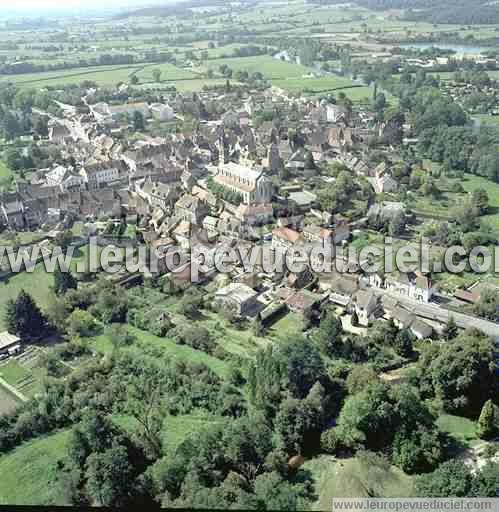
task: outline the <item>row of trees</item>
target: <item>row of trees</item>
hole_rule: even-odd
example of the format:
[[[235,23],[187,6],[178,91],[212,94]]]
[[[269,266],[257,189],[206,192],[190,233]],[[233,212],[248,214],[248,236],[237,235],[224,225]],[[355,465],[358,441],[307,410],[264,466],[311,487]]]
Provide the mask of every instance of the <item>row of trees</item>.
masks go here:
[[[242,196],[238,192],[232,191],[216,183],[213,179],[208,179],[208,187],[211,192],[217,197],[227,201],[235,205],[239,205],[243,200]]]

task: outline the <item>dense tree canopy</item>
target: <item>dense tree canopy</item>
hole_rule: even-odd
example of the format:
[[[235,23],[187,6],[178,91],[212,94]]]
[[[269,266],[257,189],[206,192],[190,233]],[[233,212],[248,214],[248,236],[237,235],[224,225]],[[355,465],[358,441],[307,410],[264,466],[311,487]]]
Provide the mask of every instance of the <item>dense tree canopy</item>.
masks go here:
[[[497,466],[489,463],[480,470],[473,474],[471,469],[460,461],[449,461],[442,464],[432,473],[416,478],[416,492],[422,497],[495,497],[498,481],[498,477]]]
[[[338,418],[338,425],[335,429],[337,438],[340,444],[351,449],[366,449],[376,451],[393,449],[393,461],[408,473],[427,471],[440,461],[443,455],[442,439],[434,425],[434,418],[426,406],[421,400],[415,389],[408,386],[396,386],[391,388],[385,384],[373,383],[367,385],[357,393],[347,398]]]
[[[434,344],[424,348],[418,366],[419,385],[423,396],[433,397],[438,400],[446,411],[453,413],[474,417],[478,416],[484,403],[490,398],[497,398],[497,381],[495,373],[495,355],[494,344],[491,339],[474,332],[465,332],[446,344]]]

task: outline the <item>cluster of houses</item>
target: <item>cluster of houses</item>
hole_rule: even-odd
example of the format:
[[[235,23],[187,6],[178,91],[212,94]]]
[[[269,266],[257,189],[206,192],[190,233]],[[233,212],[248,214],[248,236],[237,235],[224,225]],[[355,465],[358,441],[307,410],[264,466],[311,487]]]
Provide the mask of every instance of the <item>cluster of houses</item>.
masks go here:
[[[144,135],[131,141],[114,135],[113,128],[121,122],[118,113],[141,111],[145,117],[158,115],[168,121],[175,116],[174,107],[183,108],[192,98],[177,97],[170,108],[144,104],[126,104],[119,108],[96,104],[84,115],[66,111],[64,119],[52,120],[50,140],[40,143],[57,145],[73,164],[37,171],[28,182],[18,183],[16,192],[0,194],[0,221],[11,231],[57,225],[64,221],[135,217],[140,242],[153,247],[180,247],[188,257],[196,244],[201,243],[214,250],[222,245],[256,251],[267,243],[275,253],[301,246],[309,248],[319,245],[334,250],[349,240],[352,231],[348,219],[320,209],[314,193],[306,187],[308,153],[317,161],[340,161],[355,175],[366,176],[377,194],[396,190],[397,184],[384,164],[372,166],[354,151],[377,127],[370,126],[370,114],[358,115],[345,106],[262,93],[260,97],[242,98],[240,107],[229,109],[215,121],[203,122],[192,132],[173,133],[167,137]],[[428,276],[403,274],[398,276],[366,275],[356,262],[339,260],[333,272],[315,273],[309,264],[302,272],[267,272],[259,259],[249,274],[239,262],[216,294],[216,300],[243,316],[268,318],[284,307],[302,315],[313,315],[326,303],[333,303],[349,312],[355,311],[361,327],[381,316],[393,318],[420,337],[429,337],[434,329],[395,301],[392,305],[383,300],[384,296],[407,298],[425,304],[431,300],[435,288]],[[254,127],[251,120],[255,110],[272,107],[273,102],[286,102],[302,115],[302,143],[297,143],[285,121],[277,125],[267,120]],[[220,278],[208,263],[198,274],[201,281]],[[187,262],[184,272],[176,272],[175,280],[190,279],[190,266]],[[284,184],[280,179],[280,172],[287,168],[292,177]],[[296,206],[292,213],[286,208],[289,200]],[[166,272],[166,260],[160,269]]]
[[[272,198],[277,191],[272,186],[272,177],[284,168],[295,175],[308,176],[307,159],[311,153],[315,162],[337,159],[346,163],[356,173],[364,172],[371,179],[373,188],[379,193],[397,188],[387,169],[371,168],[368,164],[354,165],[352,147],[366,141],[373,129],[370,116],[354,114],[345,106],[293,99],[270,92],[246,98],[238,108],[230,108],[217,120],[203,123],[194,131],[161,138],[144,135],[143,139],[133,142],[123,137],[123,129],[134,112],[141,112],[145,119],[155,117],[162,121],[174,119],[176,110],[199,111],[198,101],[179,95],[169,104],[129,103],[111,106],[103,103],[89,104],[90,113],[79,115],[76,109],[64,109],[62,118],[50,116],[48,140],[38,144],[53,144],[62,149],[62,156],[72,165],[57,165],[52,168],[38,170],[27,183],[18,183],[16,192],[0,195],[0,222],[11,229],[33,229],[57,217],[54,212],[83,217],[114,216],[123,207],[138,202],[136,208],[142,209],[142,202],[161,208],[168,214],[182,194],[191,193],[194,186],[199,201],[214,207],[214,199],[205,181],[209,181],[241,198],[246,207],[233,212],[227,204],[230,221],[260,223],[270,215]],[[283,106],[297,109],[303,117],[302,134],[304,141],[298,143],[289,135],[290,125],[283,121],[278,125],[266,120],[257,127],[251,126],[251,114],[258,110],[270,110]],[[313,204],[313,193],[298,188],[296,198],[305,207]]]

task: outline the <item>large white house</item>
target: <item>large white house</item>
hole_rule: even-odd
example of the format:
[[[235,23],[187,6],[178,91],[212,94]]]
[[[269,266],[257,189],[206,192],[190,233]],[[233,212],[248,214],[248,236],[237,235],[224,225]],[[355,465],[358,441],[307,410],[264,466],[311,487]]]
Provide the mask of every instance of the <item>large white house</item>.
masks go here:
[[[251,204],[270,203],[272,196],[272,187],[271,183],[261,170],[256,170],[233,162],[229,162],[218,167],[218,173],[214,178],[216,183],[234,192],[240,194],[245,204]]]
[[[253,289],[246,285],[241,283],[230,283],[229,285],[217,291],[215,295],[215,302],[221,305],[225,308],[229,308],[237,314],[243,316],[251,310],[256,303],[257,294]]]
[[[150,106],[150,109],[152,116],[162,122],[167,122],[173,120],[175,116],[173,108],[166,104],[155,103]]]
[[[128,103],[117,105],[112,105],[102,102],[91,106],[90,109],[96,120],[100,122],[116,121],[128,115],[129,116],[133,115],[136,111],[140,112],[145,119],[151,117],[151,111],[148,104],[144,102]]]
[[[123,175],[125,167],[122,161],[118,160],[110,160],[103,162],[98,162],[86,165],[80,170],[80,174],[83,178],[88,187],[89,190],[96,190],[119,180]]]
[[[57,166],[45,175],[45,180],[48,186],[59,187],[62,192],[74,191],[78,191],[83,189],[85,185],[85,180],[83,176],[73,173],[72,170],[62,166]]]

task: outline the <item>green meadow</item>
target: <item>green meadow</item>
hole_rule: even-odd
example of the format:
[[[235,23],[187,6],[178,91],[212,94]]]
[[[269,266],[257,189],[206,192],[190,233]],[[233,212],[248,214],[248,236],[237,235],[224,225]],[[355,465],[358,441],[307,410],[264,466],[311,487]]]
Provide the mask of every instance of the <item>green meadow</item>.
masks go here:
[[[444,178],[437,183],[441,192],[441,200],[437,202],[422,196],[417,196],[416,200],[413,205],[413,211],[426,217],[444,220],[450,220],[450,216],[452,209],[462,204],[470,193],[477,189],[485,189],[489,198],[489,213],[481,218],[495,228],[499,229],[499,184],[482,177],[469,174],[465,174],[463,179],[456,180],[452,179],[447,180]],[[464,190],[464,193],[456,193],[451,191],[452,182],[459,181]]]
[[[0,456],[0,473],[2,477],[2,482],[0,486],[0,505],[63,505],[64,503],[61,497],[61,492],[57,480],[57,462],[64,457],[70,431],[65,430],[24,443],[11,452]]]
[[[77,84],[86,80],[93,81],[102,86],[114,85],[121,81],[127,81],[131,73],[141,67],[138,64],[133,66],[104,66],[76,68],[65,70],[36,73],[6,75],[1,78],[0,82],[10,82],[22,87],[36,88],[60,85]]]
[[[391,466],[378,458],[368,460],[361,456],[353,458],[338,459],[328,455],[322,455],[306,461],[302,468],[310,473],[314,481],[317,500],[312,506],[312,510],[324,511],[331,509],[332,498],[356,498],[377,496],[390,497],[409,497],[413,495],[413,486],[412,479],[395,466]]]
[[[0,160],[0,181],[3,179],[9,178],[12,174],[12,172],[4,162]]]
[[[301,77],[311,72],[310,68],[293,63],[276,59],[269,55],[219,59],[210,60],[205,63],[206,68],[217,71],[220,65],[226,65],[235,72],[240,71],[246,71],[250,74],[257,72],[262,73],[265,78],[272,80],[286,78]]]
[[[161,82],[167,82],[177,80],[188,80],[197,78],[197,75],[186,69],[180,68],[168,63],[162,63],[164,64],[148,65],[142,68],[135,73],[140,82],[154,82],[153,73],[155,69],[161,70]]]

